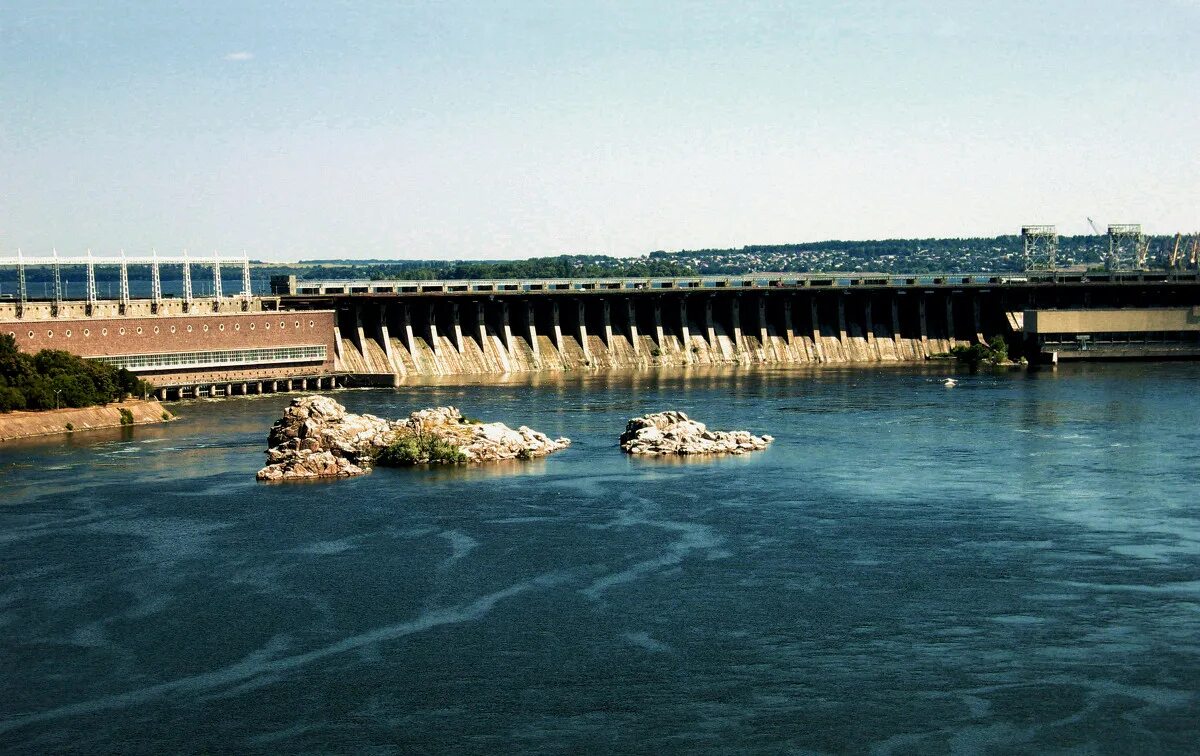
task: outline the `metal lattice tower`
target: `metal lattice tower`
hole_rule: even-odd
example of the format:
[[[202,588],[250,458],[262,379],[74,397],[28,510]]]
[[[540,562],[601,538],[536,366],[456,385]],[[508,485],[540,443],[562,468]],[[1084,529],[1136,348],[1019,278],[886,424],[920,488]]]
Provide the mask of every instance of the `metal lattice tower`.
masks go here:
[[[98,299],[97,295],[94,266],[91,249],[87,249],[86,278],[86,291],[87,311],[89,315],[96,304]]]
[[[126,311],[130,301],[129,282],[128,277],[127,264],[124,250],[122,248],[121,253],[119,284],[120,284],[120,301],[122,314]]]
[[[1106,261],[1106,268],[1112,271],[1134,269],[1144,267],[1147,247],[1142,232],[1140,224],[1109,224],[1108,229],[1109,249]]]
[[[213,275],[213,281],[214,299],[219,300],[223,297],[220,267],[220,261],[219,254],[214,250]]]
[[[252,298],[251,287],[251,281],[250,266],[247,253],[243,249],[242,272],[242,296],[247,302]]]
[[[1024,269],[1028,271],[1039,270],[1055,270],[1059,239],[1055,225],[1029,225],[1022,227],[1022,233]]]
[[[27,300],[27,288],[23,256],[20,248],[18,248],[17,255],[18,293],[17,308],[17,313],[18,317],[23,317]]]
[[[161,301],[162,295],[160,269],[157,256],[157,251],[153,249],[152,254],[151,270],[152,278],[152,302],[156,310]]]
[[[190,266],[190,260],[188,257],[188,252],[185,248],[183,255],[182,273],[183,277],[183,296],[185,311],[190,311],[193,298],[192,282]]]
[[[61,308],[62,298],[61,270],[58,258],[56,247],[52,252],[53,260],[52,266],[53,274],[54,293],[53,308],[53,314],[57,316]]]

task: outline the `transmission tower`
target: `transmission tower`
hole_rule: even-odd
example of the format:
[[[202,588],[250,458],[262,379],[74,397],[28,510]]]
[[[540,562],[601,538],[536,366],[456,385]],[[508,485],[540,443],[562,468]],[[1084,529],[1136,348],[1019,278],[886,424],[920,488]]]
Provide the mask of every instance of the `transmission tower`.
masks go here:
[[[1028,271],[1041,270],[1055,270],[1059,239],[1055,225],[1023,225],[1021,234],[1023,243],[1024,269]]]
[[[1108,229],[1109,249],[1106,261],[1106,268],[1111,271],[1138,269],[1144,267],[1147,248],[1140,224],[1109,224]]]

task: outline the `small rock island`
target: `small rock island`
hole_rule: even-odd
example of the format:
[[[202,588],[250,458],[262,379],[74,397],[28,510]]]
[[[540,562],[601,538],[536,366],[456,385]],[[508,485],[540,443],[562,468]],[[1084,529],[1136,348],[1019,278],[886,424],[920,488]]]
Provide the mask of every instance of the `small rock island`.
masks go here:
[[[625,431],[620,438],[621,449],[630,454],[651,456],[672,455],[690,455],[741,454],[765,449],[774,439],[771,435],[755,436],[748,431],[711,431],[702,423],[689,419],[685,413],[678,411],[666,411],[647,415],[629,420]]]
[[[295,399],[272,428],[268,436],[267,465],[257,473],[258,480],[271,481],[355,476],[368,472],[374,465],[405,466],[428,464],[480,463],[502,460],[541,457],[568,447],[571,441],[565,438],[554,439],[524,426],[514,430],[501,423],[484,423],[466,418],[454,407],[436,407],[412,413],[407,419],[391,421],[368,414],[359,415],[346,412],[343,406],[326,396],[306,396]]]

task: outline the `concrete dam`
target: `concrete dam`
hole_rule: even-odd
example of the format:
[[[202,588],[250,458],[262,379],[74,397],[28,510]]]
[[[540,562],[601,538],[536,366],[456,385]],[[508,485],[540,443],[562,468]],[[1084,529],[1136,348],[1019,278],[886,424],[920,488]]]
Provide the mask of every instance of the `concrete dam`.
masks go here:
[[[1119,344],[1112,356],[1200,356],[1200,281],[1195,274],[1132,273],[897,276],[785,274],[657,279],[590,279],[474,281],[299,281],[294,278],[275,279],[272,286],[284,309],[333,311],[335,319],[334,347],[337,367],[370,383],[396,382],[407,376],[436,376],[562,370],[772,364],[913,363],[946,353],[959,344],[979,343],[998,335],[1035,360],[1052,346],[1054,356],[1103,356],[1105,349]],[[1062,311],[1138,313],[1137,328],[1086,335],[1084,342],[1071,340],[1076,334],[1031,331],[1025,326],[1057,322],[1037,313]],[[1076,327],[1087,327],[1087,317],[1072,320]]]
[[[920,362],[943,355],[959,344],[976,344],[1003,335],[1012,353],[1032,360],[1200,358],[1200,276],[1194,271],[1050,272],[918,275],[761,273],[697,277],[422,281],[312,281],[273,277],[270,295],[252,290],[249,260],[240,259],[240,292],[222,294],[221,259],[205,262],[213,274],[213,296],[194,296],[190,271],[201,263],[186,257],[70,260],[17,258],[17,294],[0,298],[0,334],[11,336],[22,352],[57,349],[129,369],[148,382],[161,399],[223,396],[396,383],[421,377],[726,365],[827,365]],[[24,267],[35,263],[53,270],[53,296],[31,297]],[[101,299],[94,269],[104,265],[120,269],[118,299]],[[149,298],[133,298],[127,267],[146,266],[152,274]],[[62,268],[83,267],[87,284],[83,299],[69,299]],[[160,268],[179,268],[183,288],[168,291]]]

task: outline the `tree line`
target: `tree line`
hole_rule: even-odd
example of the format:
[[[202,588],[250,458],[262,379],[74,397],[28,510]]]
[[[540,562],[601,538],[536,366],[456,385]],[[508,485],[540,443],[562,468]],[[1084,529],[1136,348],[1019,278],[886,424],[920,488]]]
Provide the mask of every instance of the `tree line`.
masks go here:
[[[88,360],[60,350],[42,350],[33,355],[20,352],[12,335],[4,334],[0,336],[0,413],[15,410],[42,410],[60,407],[86,407],[106,404],[133,395],[139,396],[148,392],[149,386],[128,370],[94,360]]]

